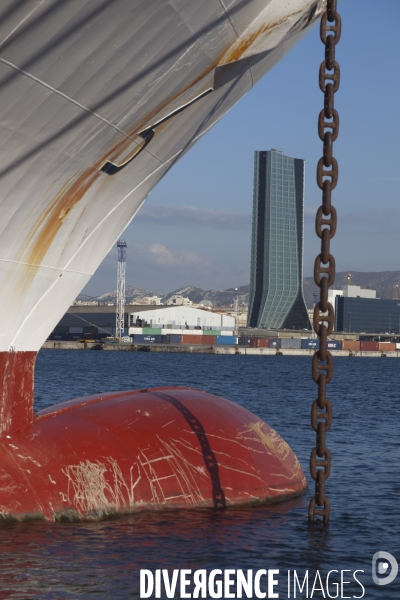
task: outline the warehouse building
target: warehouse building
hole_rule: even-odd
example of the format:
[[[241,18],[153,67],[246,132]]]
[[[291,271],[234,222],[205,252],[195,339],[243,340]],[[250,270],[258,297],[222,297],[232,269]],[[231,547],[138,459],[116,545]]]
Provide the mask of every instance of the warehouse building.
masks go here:
[[[155,328],[173,330],[183,330],[187,329],[196,330],[213,330],[234,332],[235,326],[235,318],[224,314],[214,313],[207,309],[194,308],[186,306],[140,305],[126,305],[124,317],[125,335],[139,333],[139,328]],[[115,335],[116,327],[116,305],[84,306],[73,305],[69,308],[48,338],[54,340],[74,340],[88,338],[95,339]]]
[[[134,334],[136,329],[140,327],[145,327],[167,329],[180,329],[232,331],[235,329],[235,318],[224,314],[216,313],[206,309],[196,308],[181,305],[179,306],[172,305],[170,306],[152,306],[128,307],[134,309],[129,315],[129,334]]]
[[[111,305],[89,306],[75,305],[69,308],[50,335],[48,339],[59,340],[71,340],[85,338],[89,337],[94,339],[102,337],[115,335],[116,327],[116,305]],[[125,332],[127,334],[128,312],[132,307],[128,305],[125,309],[124,321],[125,325]]]

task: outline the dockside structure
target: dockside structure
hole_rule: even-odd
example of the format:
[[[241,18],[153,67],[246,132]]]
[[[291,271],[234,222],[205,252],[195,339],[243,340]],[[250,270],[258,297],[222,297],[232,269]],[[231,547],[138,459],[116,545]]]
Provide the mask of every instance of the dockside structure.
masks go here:
[[[124,316],[124,335],[154,334],[169,333],[177,331],[181,334],[191,332],[197,334],[212,331],[215,336],[227,331],[229,335],[235,330],[235,321],[234,317],[204,309],[185,306],[176,306],[126,305]],[[59,322],[49,337],[50,340],[75,340],[85,338],[98,339],[103,337],[115,335],[115,306],[71,306]]]

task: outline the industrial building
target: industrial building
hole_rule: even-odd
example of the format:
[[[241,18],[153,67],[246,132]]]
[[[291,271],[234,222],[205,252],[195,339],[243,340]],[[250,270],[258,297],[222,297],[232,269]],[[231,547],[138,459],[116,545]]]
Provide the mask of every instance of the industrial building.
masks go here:
[[[250,289],[248,320],[248,327],[298,329],[311,328],[303,294],[303,224],[304,202],[304,176],[305,160],[288,157],[276,150],[255,152],[253,200]]]
[[[82,338],[86,336],[94,337],[99,336],[111,336],[116,334],[116,305],[111,305],[89,306],[75,305],[70,307],[61,319],[48,339],[70,339],[70,340]],[[124,318],[124,333],[127,333],[128,314],[127,311],[134,307],[128,306],[125,307]]]
[[[235,330],[235,318],[224,314],[216,313],[206,309],[195,308],[181,305],[182,306],[169,305],[171,306],[156,306],[128,307],[134,309],[129,314],[129,334],[134,334],[137,327],[146,327],[177,330],[176,329],[210,330],[231,331]]]
[[[380,299],[368,297],[362,297],[336,296],[335,319],[335,329],[340,332],[400,334],[400,300]]]
[[[173,330],[213,330],[233,332],[235,328],[235,317],[213,312],[207,309],[194,308],[185,306],[125,305],[124,322],[124,334],[128,335],[128,328],[130,334],[139,333],[139,328],[153,328]],[[95,338],[116,335],[116,305],[86,306],[75,306],[70,307],[61,319],[48,339],[57,340],[72,340],[86,337]]]
[[[363,298],[376,299],[376,290],[371,289],[367,288],[363,288],[359,286],[347,284],[343,286],[343,291],[342,293],[343,297]]]

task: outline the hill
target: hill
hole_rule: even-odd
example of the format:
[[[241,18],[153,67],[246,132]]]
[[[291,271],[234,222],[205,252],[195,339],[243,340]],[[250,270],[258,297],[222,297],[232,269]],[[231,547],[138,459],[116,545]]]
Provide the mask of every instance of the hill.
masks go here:
[[[232,305],[237,293],[239,293],[240,302],[248,303],[249,293],[249,285],[238,286],[238,292],[233,287],[225,290],[207,290],[194,286],[187,286],[176,289],[161,297],[164,304],[172,295],[182,295],[197,303],[207,300],[215,306],[227,306]],[[352,271],[351,276],[351,283],[368,289],[376,289],[378,298],[393,298],[394,286],[400,284],[400,271],[374,272],[360,272]],[[126,302],[130,303],[144,296],[162,295],[156,292],[133,286],[126,286]],[[312,277],[307,277],[303,279],[305,300],[308,308],[312,308],[313,302],[313,292],[318,290]],[[105,293],[93,298],[83,295],[78,296],[77,300],[96,300],[100,302],[109,302],[116,303],[117,290]],[[344,278],[347,272],[337,272],[333,288],[341,290],[345,282]]]

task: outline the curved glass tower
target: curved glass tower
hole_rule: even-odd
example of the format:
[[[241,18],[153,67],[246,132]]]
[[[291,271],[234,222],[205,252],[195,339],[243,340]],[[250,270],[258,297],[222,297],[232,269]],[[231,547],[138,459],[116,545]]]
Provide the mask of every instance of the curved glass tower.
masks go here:
[[[255,152],[252,230],[250,287],[248,327],[298,329],[311,328],[303,295],[303,223],[304,201],[304,178],[305,160],[288,157],[276,150]]]

